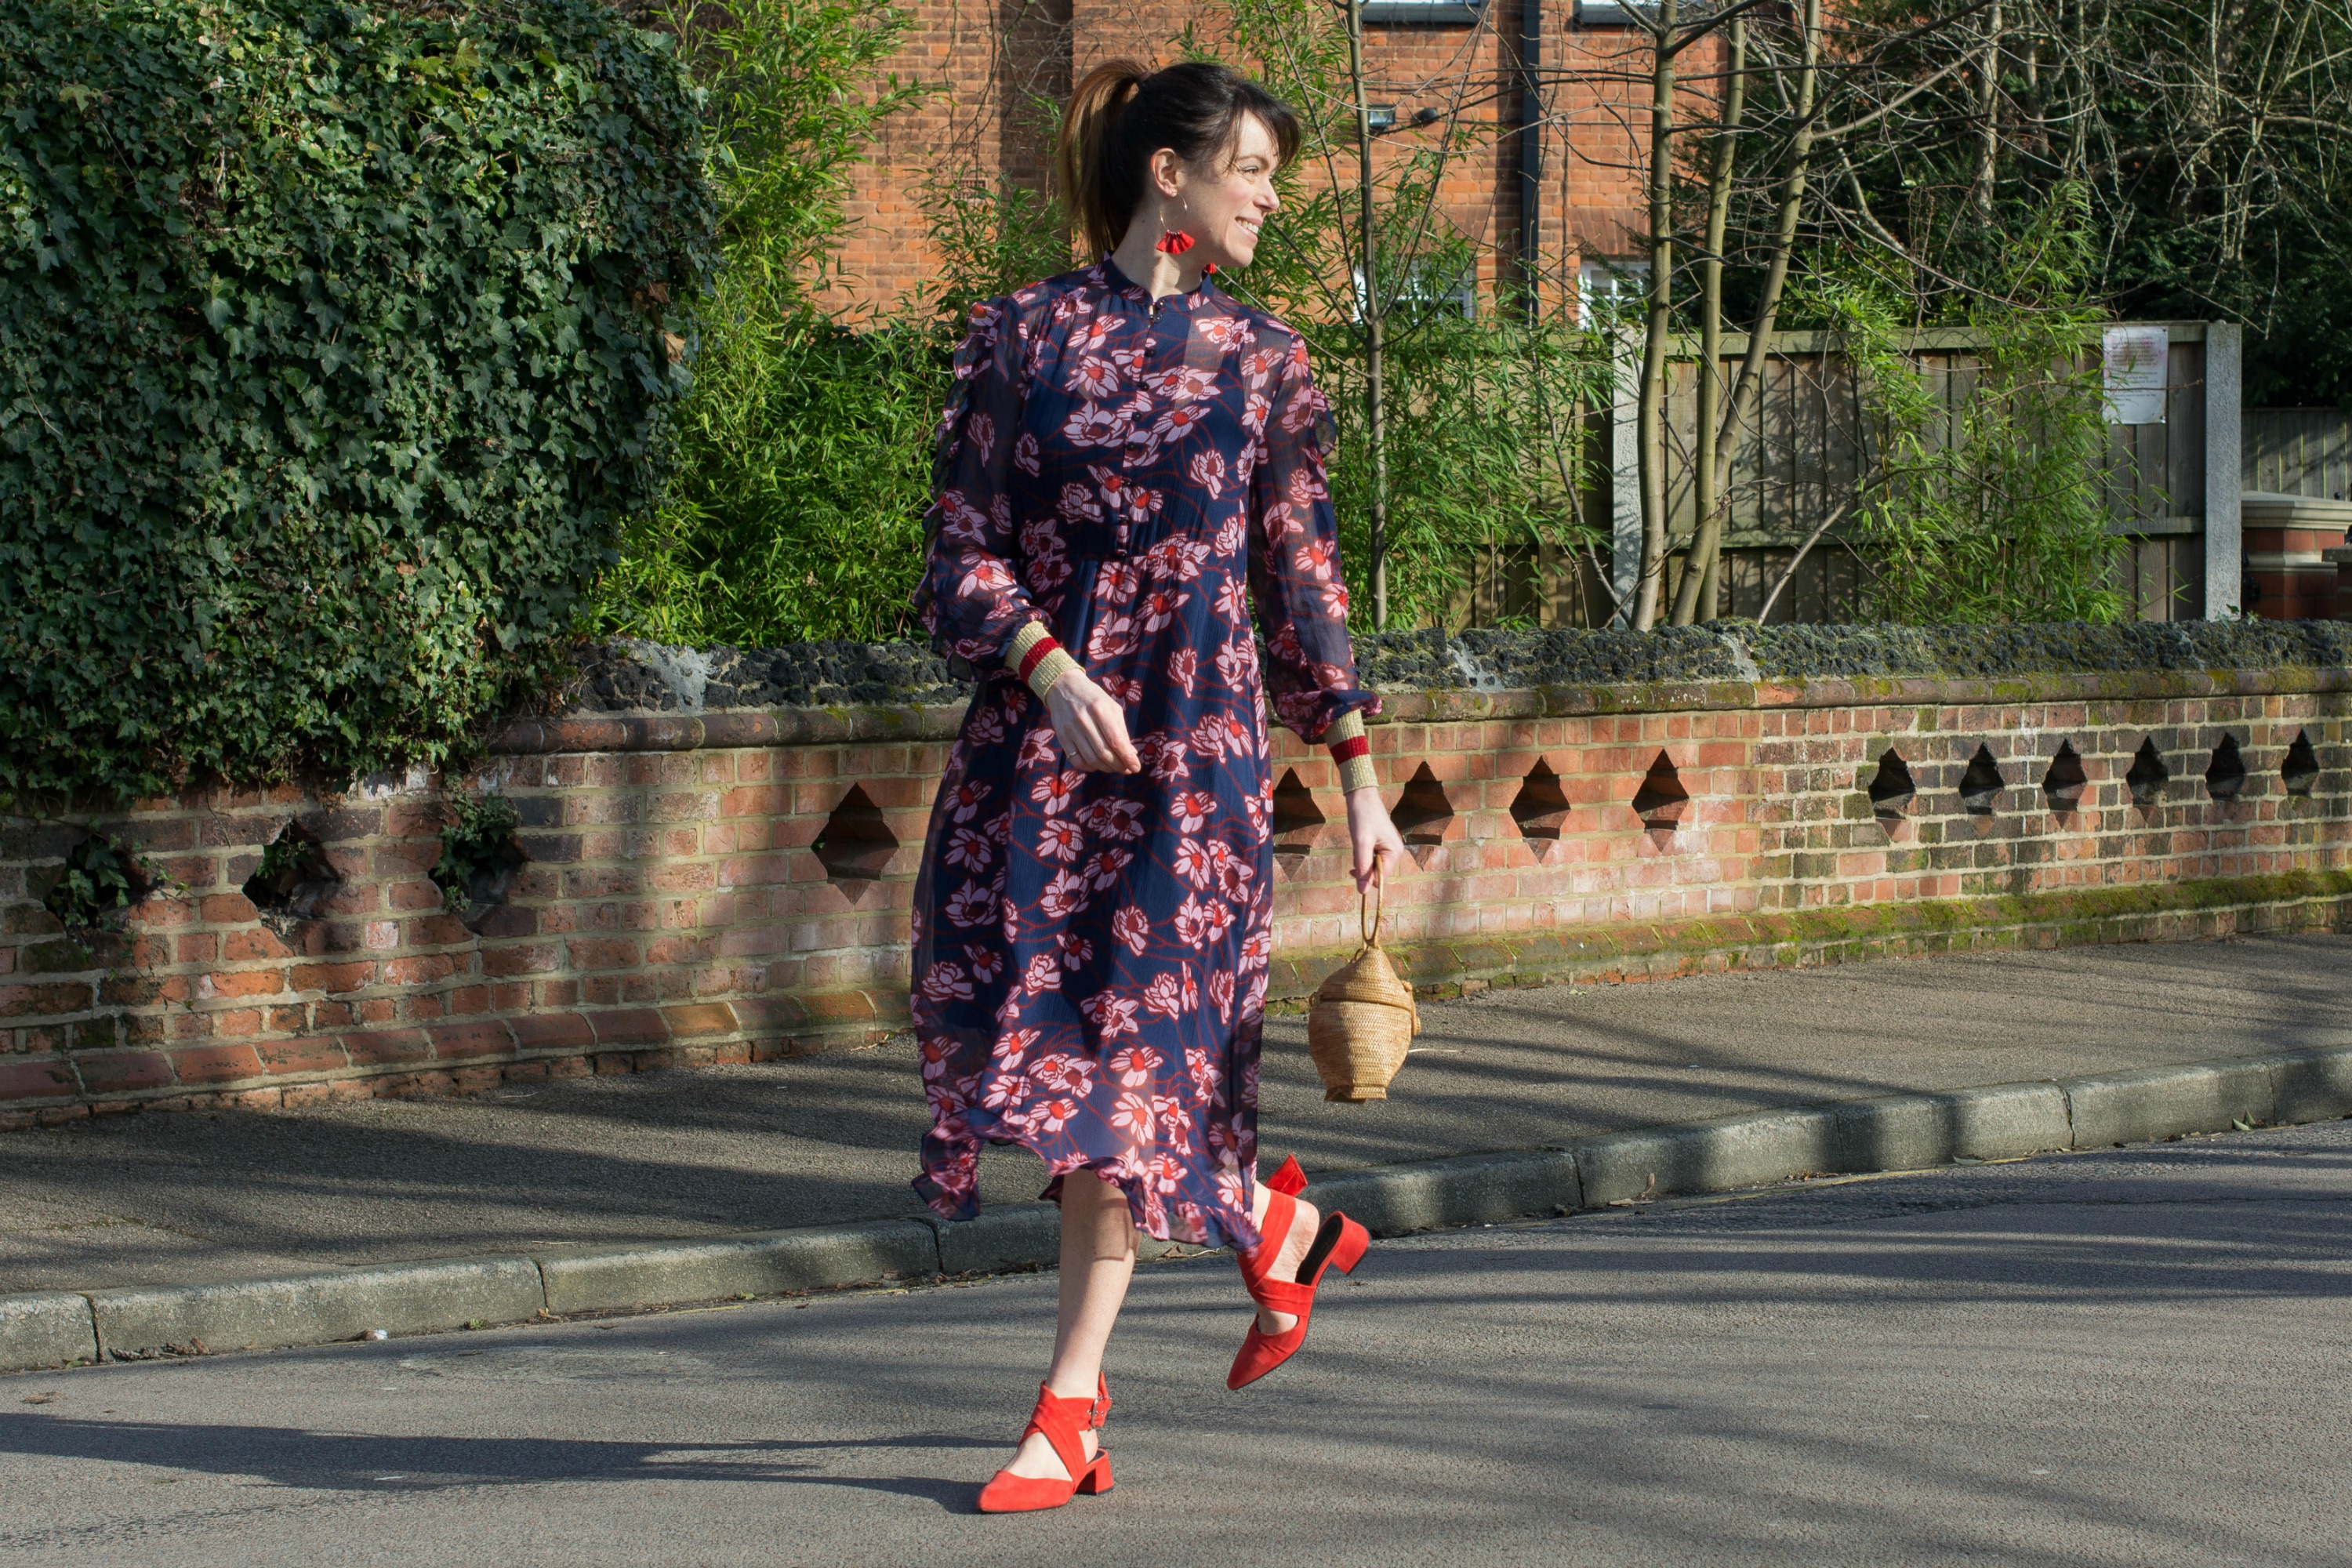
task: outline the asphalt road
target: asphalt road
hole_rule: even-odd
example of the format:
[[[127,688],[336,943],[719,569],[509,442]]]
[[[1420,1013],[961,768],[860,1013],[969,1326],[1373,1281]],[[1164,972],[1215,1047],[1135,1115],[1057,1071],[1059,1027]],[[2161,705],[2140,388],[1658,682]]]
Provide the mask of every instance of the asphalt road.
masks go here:
[[[1856,1563],[2338,1564],[2352,1562],[2352,1415],[2344,1375],[2352,1267],[2352,1121],[2323,1125],[1377,1243],[1358,1279],[1330,1289],[1301,1360],[1240,1396],[1221,1386],[1246,1314],[1230,1260],[1220,1254],[1144,1269],[1110,1364],[1117,1490],[1046,1516],[978,1518],[971,1500],[1021,1422],[1051,1332],[1049,1276],[621,1320],[0,1379],[0,1562],[142,1563]]]

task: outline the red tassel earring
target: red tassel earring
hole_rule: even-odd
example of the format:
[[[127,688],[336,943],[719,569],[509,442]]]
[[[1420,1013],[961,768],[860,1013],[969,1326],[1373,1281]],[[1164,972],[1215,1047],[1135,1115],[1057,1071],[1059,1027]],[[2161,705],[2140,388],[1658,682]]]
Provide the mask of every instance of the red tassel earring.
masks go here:
[[[1173,256],[1180,256],[1190,250],[1196,242],[1188,232],[1179,229],[1165,230],[1157,244],[1157,250]]]

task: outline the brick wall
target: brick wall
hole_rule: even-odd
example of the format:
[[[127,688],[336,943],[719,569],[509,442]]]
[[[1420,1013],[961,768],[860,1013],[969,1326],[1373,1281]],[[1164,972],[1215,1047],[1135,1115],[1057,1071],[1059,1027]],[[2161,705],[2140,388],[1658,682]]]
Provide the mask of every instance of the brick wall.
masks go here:
[[[1181,58],[1176,40],[1190,27],[1204,46],[1232,53],[1217,5],[1183,0],[908,0],[911,31],[887,69],[936,89],[925,102],[886,121],[867,163],[857,169],[841,258],[850,284],[833,302],[839,307],[887,306],[923,281],[937,266],[922,204],[926,186],[942,177],[1003,178],[1034,191],[1045,189],[1051,148],[1036,100],[1064,102],[1076,79],[1100,61],[1124,56],[1159,66]],[[1521,4],[1538,5],[1550,121],[1544,136],[1539,250],[1553,290],[1565,284],[1583,257],[1633,255],[1646,228],[1640,168],[1648,100],[1646,37],[1632,27],[1579,27],[1570,0],[1498,2],[1482,27],[1376,25],[1367,28],[1368,100],[1395,105],[1401,123],[1426,105],[1470,132],[1476,149],[1448,172],[1441,205],[1447,223],[1482,247],[1481,282],[1489,287],[1513,264],[1520,247],[1517,56]],[[1678,68],[1685,79],[1711,80],[1718,47],[1711,40],[1688,51]],[[1377,144],[1378,158],[1398,155],[1435,133],[1406,129]],[[1705,118],[1704,93],[1685,89],[1685,115]]]
[[[323,800],[291,790],[196,793],[111,814],[0,820],[0,1112],[12,1126],[118,1109],[465,1090],[507,1079],[773,1058],[872,1037],[902,1019],[907,909],[934,780],[960,710],[939,707],[583,717],[514,727],[466,788],[499,790],[519,806],[525,862],[505,903],[461,921],[427,875],[440,853],[441,796],[422,774]],[[2352,671],[2049,676],[2034,682],[1894,680],[1393,695],[1372,750],[1415,860],[1391,899],[1391,939],[1418,984],[1433,993],[1568,978],[1633,976],[2009,942],[2146,939],[2352,922]],[[1328,759],[1276,731],[1277,999],[1302,997],[1355,939],[1342,809]],[[42,905],[68,849],[95,828],[132,852],[159,884],[115,930],[77,942]],[[289,823],[313,837],[339,879],[307,919],[264,915],[240,889]],[[2170,776],[2132,773],[2145,749]]]

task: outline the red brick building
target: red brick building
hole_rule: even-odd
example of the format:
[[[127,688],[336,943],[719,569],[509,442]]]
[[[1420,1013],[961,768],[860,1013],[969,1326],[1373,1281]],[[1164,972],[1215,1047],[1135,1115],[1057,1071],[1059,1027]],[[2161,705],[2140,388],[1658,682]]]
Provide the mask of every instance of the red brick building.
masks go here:
[[[1589,0],[1379,0],[1366,5],[1367,100],[1393,114],[1398,129],[1382,136],[1379,153],[1388,157],[1453,125],[1467,131],[1474,147],[1444,181],[1444,217],[1480,248],[1482,288],[1517,268],[1531,268],[1557,299],[1587,263],[1641,252],[1648,36],[1624,20],[1622,7]],[[908,0],[915,24],[891,69],[940,89],[926,103],[887,121],[868,165],[860,171],[843,258],[859,303],[887,303],[921,278],[934,262],[921,193],[942,176],[1045,189],[1051,150],[1039,100],[1064,102],[1075,80],[1098,61],[1123,56],[1159,65],[1180,59],[1186,28],[1212,49],[1227,40],[1224,7],[1211,0]],[[1711,48],[1686,54],[1681,72],[1697,78],[1711,68]],[[1423,109],[1440,115],[1428,129],[1412,124]]]

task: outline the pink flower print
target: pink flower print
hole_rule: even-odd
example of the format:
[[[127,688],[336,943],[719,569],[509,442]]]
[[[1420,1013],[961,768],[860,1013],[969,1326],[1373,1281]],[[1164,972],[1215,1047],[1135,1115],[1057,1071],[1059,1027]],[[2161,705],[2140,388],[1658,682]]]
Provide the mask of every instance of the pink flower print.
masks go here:
[[[1239,689],[1245,688],[1256,674],[1256,662],[1254,644],[1247,640],[1233,640],[1223,645],[1215,656],[1215,663],[1220,679],[1227,686]]]
[[[1002,740],[1005,733],[1004,720],[1000,709],[990,706],[976,709],[972,714],[970,729],[966,736],[960,739],[959,745],[965,740],[982,745],[992,744]]]
[[[1056,874],[1038,896],[1038,909],[1047,919],[1058,921],[1068,918],[1085,909],[1088,901],[1086,879],[1082,872],[1065,870]]]
[[[1028,1119],[1031,1126],[1051,1131],[1058,1131],[1078,1114],[1078,1106],[1068,1099],[1056,1099],[1043,1102],[1033,1109]]]
[[[1251,391],[1245,396],[1241,422],[1244,429],[1254,439],[1262,437],[1272,406],[1270,398],[1260,391]],[[1253,470],[1257,464],[1266,459],[1262,449],[1253,447],[1243,455]]]
[[[1177,978],[1171,973],[1164,971],[1154,975],[1145,987],[1141,994],[1143,1005],[1148,1012],[1172,1019],[1179,1016],[1183,1009]]]
[[[976,944],[967,944],[964,951],[975,980],[982,984],[992,983],[1002,969],[1005,961],[1000,950]]]
[[[970,568],[961,581],[960,592],[968,596],[982,597],[998,595],[1016,585],[1009,567],[1002,561],[992,557],[966,557]]]
[[[1056,758],[1056,739],[1050,725],[1041,725],[1027,731],[1024,736],[1017,765],[1024,771],[1050,766]]]
[[[1244,1184],[1238,1172],[1232,1170],[1220,1170],[1215,1178],[1216,1197],[1220,1207],[1233,1213],[1247,1214],[1249,1204]]]
[[[1242,550],[1245,519],[1243,513],[1229,514],[1213,539],[1214,552],[1219,559],[1229,559]]]
[[[1258,1021],[1263,1016],[1265,995],[1270,976],[1265,971],[1260,970],[1249,974],[1244,984],[1240,1007],[1240,1016],[1246,1023]]]
[[[1181,1000],[1183,1007],[1187,1012],[1196,1009],[1200,1004],[1200,994],[1195,975],[1191,967],[1187,966],[1183,971]]]
[[[1152,546],[1143,558],[1144,564],[1157,581],[1190,582],[1199,578],[1203,564],[1211,553],[1210,547],[1192,539],[1173,535]]]
[[[1129,1131],[1138,1144],[1149,1144],[1153,1141],[1154,1122],[1150,1104],[1146,1097],[1130,1091],[1120,1094],[1116,1100],[1110,1121],[1112,1126]]]
[[[987,923],[996,909],[996,896],[982,884],[967,883],[950,896],[944,909],[947,919],[953,924],[963,927],[974,927]]]
[[[1102,516],[1102,510],[1094,493],[1086,486],[1074,482],[1066,482],[1062,489],[1058,510],[1059,515],[1066,522],[1099,521]]]
[[[1245,355],[1240,363],[1240,372],[1246,384],[1253,389],[1262,388],[1268,384],[1276,368],[1281,362],[1281,351],[1270,345]]]
[[[1083,848],[1084,834],[1076,821],[1066,817],[1047,817],[1041,826],[1037,844],[1039,858],[1068,863],[1076,860]]]
[[[1194,485],[1205,490],[1212,499],[1219,498],[1228,472],[1226,462],[1222,455],[1212,449],[1196,453],[1191,460],[1188,470],[1189,477]]]
[[[990,797],[990,791],[983,785],[967,781],[958,785],[950,794],[950,813],[953,820],[959,823],[968,822],[985,805]]]
[[[1185,1050],[1187,1073],[1197,1095],[1204,1101],[1213,1099],[1223,1079],[1223,1068],[1204,1047],[1193,1047]]]
[[[995,424],[992,416],[985,411],[976,411],[970,416],[966,426],[967,434],[981,464],[985,465],[991,461],[996,437]]]
[[[1062,434],[1072,445],[1079,447],[1109,447],[1123,444],[1129,431],[1129,417],[1117,408],[1089,402],[1073,411],[1063,426]]]
[[[1077,815],[1077,819],[1089,833],[1099,838],[1124,841],[1139,837],[1143,831],[1142,817],[1145,808],[1144,802],[1117,797],[1108,797],[1092,802]]]
[[[1162,1060],[1159,1051],[1139,1045],[1122,1049],[1111,1057],[1108,1064],[1108,1070],[1125,1086],[1131,1089],[1147,1083]],[[1136,1005],[1132,1000],[1126,1000],[1123,1005],[1130,1016]],[[1131,1025],[1123,1032],[1135,1033]]]
[[[1189,646],[1178,650],[1169,660],[1167,671],[1171,682],[1178,687],[1188,698],[1194,695],[1199,664],[1197,652]]]
[[[1171,782],[1190,776],[1185,742],[1180,739],[1164,735],[1149,764],[1150,776],[1159,782]]]
[[[1069,932],[1063,932],[1056,936],[1056,942],[1066,964],[1074,969],[1083,967],[1091,962],[1094,951],[1091,942],[1084,937]]]
[[[1038,778],[1032,785],[1030,795],[1032,801],[1042,805],[1046,816],[1057,816],[1071,805],[1073,796],[1085,777],[1082,770],[1069,769]]]
[[[1186,437],[1208,417],[1208,408],[1197,404],[1188,404],[1167,408],[1151,427],[1151,434],[1161,444],[1173,444]]]
[[[1221,1020],[1230,1025],[1232,1019],[1232,1005],[1234,989],[1233,973],[1220,969],[1210,976],[1207,988],[1210,998],[1218,1009]],[[1221,911],[1224,906],[1213,906]]]
[[[1293,507],[1302,511],[1311,511],[1315,504],[1328,499],[1328,488],[1311,468],[1304,466],[1292,469],[1287,483],[1287,498]]]
[[[1001,1110],[1022,1103],[1031,1094],[1031,1087],[1026,1075],[1016,1070],[993,1073],[986,1079],[982,1103],[989,1109]]]
[[[1196,334],[1221,349],[1229,351],[1244,342],[1250,336],[1243,318],[1232,316],[1205,316],[1195,320],[1193,330]]]
[[[1107,360],[1087,353],[1073,366],[1065,389],[1090,400],[1112,396],[1119,391],[1118,378],[1114,368]]]
[[[1213,840],[1209,844],[1218,892],[1226,900],[1238,903],[1246,901],[1249,895],[1248,883],[1253,874],[1252,866],[1232,851],[1223,840]]]
[[[1107,890],[1118,881],[1120,874],[1134,859],[1132,852],[1118,848],[1107,848],[1098,851],[1087,861],[1086,873],[1096,890]]]
[[[1328,538],[1311,540],[1297,546],[1293,552],[1293,562],[1297,572],[1318,582],[1328,582],[1336,565],[1337,542]]]
[[[1152,379],[1151,389],[1163,398],[1174,403],[1189,403],[1212,395],[1215,391],[1215,375],[1211,371],[1181,365]]]
[[[1318,587],[1319,609],[1324,617],[1344,622],[1349,610],[1349,595],[1343,583],[1337,580]]]
[[[1139,909],[1129,904],[1114,913],[1111,923],[1114,938],[1133,954],[1139,956],[1144,952],[1150,938],[1150,921]]]
[[[1035,434],[1024,432],[1016,441],[1013,455],[1013,465],[1033,477],[1040,475],[1040,448]]]
[[[1097,682],[1107,693],[1123,703],[1133,704],[1140,701],[1143,695],[1143,687],[1141,681],[1108,670],[1097,677]]]
[[[1048,990],[1061,989],[1061,975],[1057,960],[1054,954],[1042,952],[1032,955],[1023,978],[1020,987],[1033,996]]]
[[[1160,1142],[1166,1148],[1179,1154],[1189,1154],[1192,1151],[1191,1140],[1186,1130],[1183,1101],[1180,1096],[1156,1093],[1150,1097],[1156,1121],[1162,1131]]]
[[[1197,833],[1216,808],[1217,801],[1213,794],[1197,791],[1185,791],[1175,794],[1170,800],[1171,808],[1176,815],[1180,827],[1186,834]]]
[[[1142,614],[1146,630],[1158,631],[1166,627],[1174,617],[1177,610],[1190,600],[1190,595],[1160,588],[1146,595]]]
[[[1177,875],[1184,878],[1197,889],[1205,888],[1214,874],[1207,849],[1200,840],[1187,836],[1180,840],[1173,858],[1173,870]]]
[[[1244,938],[1241,950],[1241,967],[1244,972],[1265,967],[1270,958],[1271,936],[1267,931],[1259,929]]]
[[[1229,625],[1247,626],[1249,614],[1247,584],[1238,573],[1220,584],[1216,603],[1217,616]],[[1255,656],[1253,651],[1247,668],[1255,670]]]
[[[1043,1087],[1050,1090],[1083,1097],[1091,1092],[1093,1076],[1097,1065],[1090,1059],[1067,1054],[1055,1053],[1040,1058],[1031,1068],[1032,1077]]]
[[[941,856],[947,864],[975,872],[986,868],[992,857],[992,846],[985,834],[968,826],[956,826],[950,833]]]
[[[1094,592],[1096,602],[1110,605],[1125,605],[1133,600],[1140,584],[1140,576],[1136,563],[1130,561],[1110,561],[1103,563],[1096,577]]]
[[[1009,806],[984,824],[983,827],[989,837],[1001,846],[1009,844],[1013,809]]]
[[[1176,926],[1179,938],[1197,950],[1221,939],[1234,919],[1231,908],[1222,901],[1202,900],[1189,894],[1176,912]],[[1221,971],[1210,976],[1209,986],[1212,997],[1217,997],[1221,980],[1224,987],[1221,1005],[1229,1004],[1232,987],[1230,975]]]
[[[1154,1156],[1146,1165],[1146,1177],[1152,1184],[1153,1190],[1165,1194],[1172,1194],[1177,1191],[1182,1173],[1181,1161],[1173,1153],[1162,1152]]]
[[[943,537],[963,544],[977,545],[984,543],[989,519],[987,514],[972,505],[961,489],[948,488],[940,493],[939,506],[941,516],[940,532]]]
[[[1228,732],[1223,720],[1213,715],[1201,721],[1191,732],[1191,742],[1195,753],[1222,762],[1227,752]]]
[[[973,987],[962,966],[950,963],[935,963],[927,969],[920,988],[921,994],[929,1001],[970,1000],[975,995]]]
[[[1105,660],[1120,657],[1133,650],[1138,641],[1133,616],[1126,614],[1113,614],[1097,622],[1091,630],[1087,647],[1087,657],[1091,659]]]

